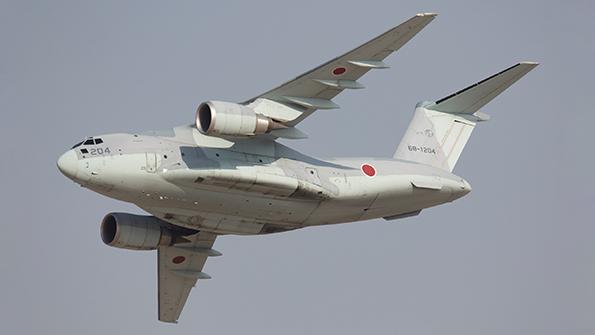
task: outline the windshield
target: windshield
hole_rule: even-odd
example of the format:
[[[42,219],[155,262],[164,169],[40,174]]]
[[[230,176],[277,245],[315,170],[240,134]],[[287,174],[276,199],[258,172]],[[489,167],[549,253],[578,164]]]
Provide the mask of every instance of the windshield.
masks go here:
[[[76,144],[70,149],[72,149],[76,148],[82,145],[86,145],[84,146],[91,145],[96,145],[104,143],[102,142],[104,141],[100,138],[94,138],[96,139],[91,138],[87,138],[87,139]]]

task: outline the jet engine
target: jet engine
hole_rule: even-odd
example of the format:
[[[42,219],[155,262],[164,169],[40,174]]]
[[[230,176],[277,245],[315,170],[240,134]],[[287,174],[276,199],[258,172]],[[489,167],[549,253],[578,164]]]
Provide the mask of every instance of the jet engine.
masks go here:
[[[270,118],[255,112],[252,108],[242,105],[234,103],[219,101],[208,101],[199,105],[196,113],[195,122],[197,129],[205,134],[212,135],[243,136],[250,136],[259,134],[263,134],[274,129],[286,128],[288,127]]]
[[[172,232],[168,229],[162,226],[161,220],[153,216],[145,216],[122,213],[109,213],[103,218],[100,230],[102,239],[105,244],[115,247],[134,250],[155,250],[159,246],[172,244]]]

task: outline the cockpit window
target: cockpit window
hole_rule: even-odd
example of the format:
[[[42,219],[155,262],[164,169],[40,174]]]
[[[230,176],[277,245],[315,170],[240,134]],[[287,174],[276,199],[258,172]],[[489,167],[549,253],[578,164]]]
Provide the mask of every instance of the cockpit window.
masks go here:
[[[86,145],[85,146],[89,145],[102,144],[103,142],[104,141],[100,138],[98,138],[92,139],[94,138],[89,138],[84,141],[78,143],[73,146],[72,149],[76,148],[82,145]]]

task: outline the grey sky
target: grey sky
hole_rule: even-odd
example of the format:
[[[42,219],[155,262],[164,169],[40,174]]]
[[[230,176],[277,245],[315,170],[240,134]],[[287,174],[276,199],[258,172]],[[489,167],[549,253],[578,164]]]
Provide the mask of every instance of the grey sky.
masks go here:
[[[223,334],[240,333],[281,334],[595,334],[595,241],[593,156],[595,27],[593,1],[365,1],[361,2],[279,1],[198,2],[184,1],[0,1],[0,109],[4,117],[0,125],[2,232],[0,236],[0,332],[4,334],[138,333],[149,334]],[[209,260],[205,269],[214,279],[198,282],[177,326],[156,322],[156,255],[151,252],[131,252],[103,246],[98,231],[99,221],[106,212],[141,210],[80,188],[61,175],[55,167],[56,158],[84,135],[165,128],[192,122],[196,105],[209,98],[241,102],[325,61],[425,10],[440,13],[437,19],[388,61],[392,69],[372,72],[362,80],[368,89],[343,94],[335,100],[343,109],[318,112],[300,126],[311,138],[286,144],[316,156],[391,156],[408,124],[416,101],[439,98],[522,60],[536,60],[542,64],[484,109],[493,119],[478,126],[454,172],[470,181],[474,192],[455,203],[427,210],[415,218],[390,222],[378,220],[255,237],[222,237],[215,245],[225,256]]]

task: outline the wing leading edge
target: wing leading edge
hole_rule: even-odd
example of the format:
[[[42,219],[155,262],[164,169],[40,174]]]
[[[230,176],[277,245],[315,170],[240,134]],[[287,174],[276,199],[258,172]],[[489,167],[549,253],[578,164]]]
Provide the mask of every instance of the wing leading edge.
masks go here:
[[[330,100],[346,89],[360,89],[365,86],[356,81],[372,69],[389,68],[382,60],[399,49],[434,19],[437,14],[431,13],[423,13],[415,16],[362,45],[307,72],[271,90],[249,100],[244,103],[270,117],[283,120],[286,125],[293,126],[298,123],[318,109],[332,109],[340,107]],[[277,108],[270,108],[272,103]]]

